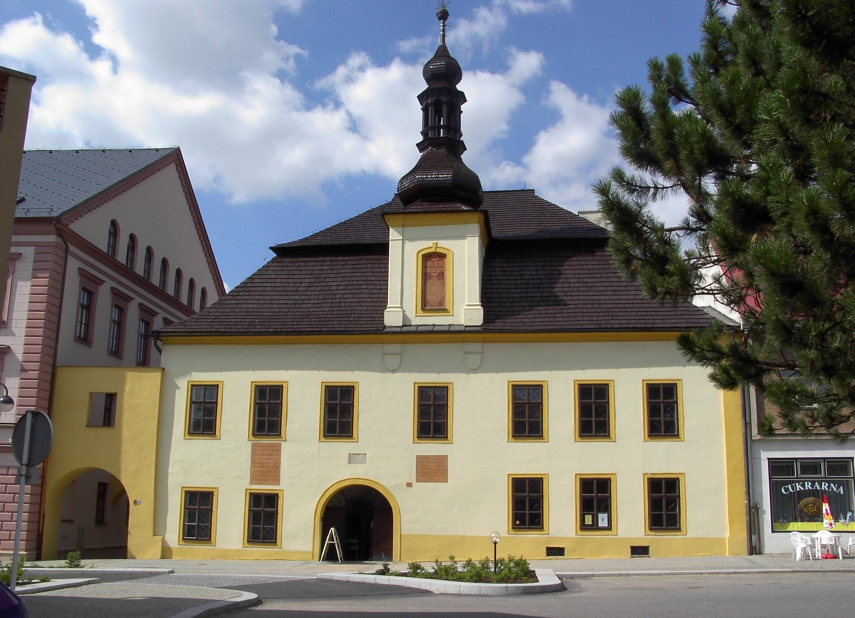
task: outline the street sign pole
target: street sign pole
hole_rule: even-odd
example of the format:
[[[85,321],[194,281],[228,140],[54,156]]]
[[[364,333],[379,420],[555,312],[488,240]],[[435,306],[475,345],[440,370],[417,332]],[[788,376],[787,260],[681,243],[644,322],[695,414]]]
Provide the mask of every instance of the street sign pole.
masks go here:
[[[10,577],[10,589],[14,592],[16,588],[19,556],[19,547],[22,528],[22,523],[24,508],[25,484],[29,477],[29,465],[28,467],[33,415],[29,414],[25,414],[25,433],[24,438],[22,463],[19,467],[19,484],[18,507],[15,534],[12,565]]]
[[[20,465],[18,480],[19,484],[18,505],[10,583],[10,588],[13,592],[16,588],[19,557],[19,550],[24,510],[25,486],[30,479],[31,469],[44,461],[48,454],[52,445],[53,429],[50,419],[44,412],[37,410],[28,410],[17,422],[12,434],[12,447],[13,455]]]

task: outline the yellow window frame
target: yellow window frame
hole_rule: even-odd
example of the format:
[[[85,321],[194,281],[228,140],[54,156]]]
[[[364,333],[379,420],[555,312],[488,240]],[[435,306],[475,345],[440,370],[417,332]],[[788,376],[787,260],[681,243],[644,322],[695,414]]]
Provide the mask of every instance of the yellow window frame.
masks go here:
[[[248,438],[251,441],[286,441],[287,404],[288,400],[288,381],[257,381],[250,384],[250,396]],[[282,410],[280,424],[280,432],[278,436],[274,435],[261,435],[257,436],[253,434],[255,399],[255,390],[256,386],[282,386]]]
[[[644,428],[644,441],[655,442],[681,442],[685,440],[684,427],[684,412],[682,383],[682,379],[658,379],[654,380],[642,380],[642,400],[644,416],[643,418]],[[653,436],[649,435],[649,421],[648,410],[647,387],[650,384],[675,384],[677,391],[677,412],[678,436]]]
[[[358,442],[358,436],[359,386],[357,382],[321,382],[320,403],[319,441],[342,442]],[[354,390],[353,415],[353,431],[351,437],[324,436],[325,398],[326,386],[352,386]]]
[[[614,380],[574,380],[574,435],[575,441],[596,442],[614,442],[616,438],[615,415],[615,399]],[[609,400],[609,436],[586,436],[580,435],[580,409],[579,386],[600,385],[604,384],[608,386]]]
[[[548,442],[549,437],[548,426],[548,396],[547,381],[535,381],[514,380],[508,381],[507,390],[508,433],[508,442]],[[538,385],[542,386],[542,436],[538,437],[518,436],[513,436],[513,387],[516,385],[523,385],[527,386]]]
[[[414,386],[413,437],[413,443],[452,443],[453,439],[452,432],[453,408],[453,383],[439,382],[416,382]],[[419,404],[418,397],[418,393],[419,387],[443,387],[447,388],[448,393],[447,398],[447,438],[422,438],[418,437],[418,408]]]
[[[220,439],[224,385],[222,381],[188,381],[187,386],[185,416],[184,425],[184,438],[194,440],[201,439],[206,440]],[[191,434],[189,431],[191,404],[191,395],[193,386],[210,386],[214,385],[218,387],[217,409],[215,428],[215,434]]]
[[[687,532],[686,519],[686,496],[685,473],[648,473],[643,475],[644,519],[644,532],[645,536],[686,536]],[[649,500],[648,479],[655,479],[657,478],[674,478],[678,479],[680,490],[680,530],[651,530],[649,526]]]
[[[614,536],[618,535],[617,512],[616,473],[605,473],[599,474],[591,473],[575,474],[576,506],[576,534],[582,536]],[[610,483],[610,507],[609,516],[611,524],[611,530],[582,528],[582,521],[581,504],[582,500],[581,491],[581,481],[588,479],[609,479]]]
[[[549,503],[548,496],[549,492],[548,473],[533,473],[531,474],[507,474],[507,504],[508,508],[507,531],[509,535],[549,535]],[[534,478],[540,478],[542,481],[543,494],[542,503],[542,513],[543,529],[515,529],[513,526],[513,480],[519,478],[529,479]]]
[[[218,495],[218,488],[214,487],[182,487],[180,497],[179,527],[178,536],[178,543],[181,545],[193,545],[216,546]],[[185,494],[188,492],[213,492],[212,503],[211,532],[211,540],[199,540],[191,539],[185,540],[183,536],[184,530],[185,500]]]
[[[439,246],[435,241],[432,245],[419,250],[416,254],[416,283],[415,316],[434,316],[438,315],[447,316],[453,315],[454,311],[453,288],[453,281],[454,265],[453,252],[449,249]],[[446,259],[446,269],[445,288],[446,308],[426,309],[422,306],[423,290],[423,260],[425,256],[432,253],[439,253],[445,255]]]
[[[283,508],[284,490],[258,487],[245,489],[245,498],[244,519],[242,537],[243,547],[263,548],[272,549],[281,549],[282,543],[283,513]],[[250,494],[274,494],[278,495],[277,506],[277,526],[276,543],[249,542],[249,535]]]

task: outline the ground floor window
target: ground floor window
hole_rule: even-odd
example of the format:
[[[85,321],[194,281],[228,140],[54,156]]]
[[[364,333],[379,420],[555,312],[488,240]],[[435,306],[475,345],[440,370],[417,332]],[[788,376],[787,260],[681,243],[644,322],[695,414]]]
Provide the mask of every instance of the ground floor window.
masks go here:
[[[546,509],[547,489],[547,478],[545,474],[535,476],[510,476],[510,499],[511,531],[528,532],[546,532],[547,513]]]
[[[246,541],[248,545],[254,544],[273,545],[279,545],[279,510],[281,502],[281,494],[277,492],[263,492],[249,491],[248,496],[247,529]]]
[[[823,499],[827,500],[835,524],[834,531],[855,530],[855,505],[853,501],[853,460],[838,458],[789,458],[785,459],[768,459],[772,529],[776,532],[788,532],[796,530],[813,531],[823,529]]]
[[[612,509],[613,501],[613,489],[614,475],[609,476],[582,476],[577,478],[577,496],[579,512],[579,519],[578,524],[579,532],[611,532],[614,526]]]
[[[647,534],[679,534],[685,532],[683,517],[684,508],[683,497],[683,475],[646,475],[647,529]]]
[[[191,490],[183,491],[182,541],[212,542],[214,529],[215,499],[215,490]]]

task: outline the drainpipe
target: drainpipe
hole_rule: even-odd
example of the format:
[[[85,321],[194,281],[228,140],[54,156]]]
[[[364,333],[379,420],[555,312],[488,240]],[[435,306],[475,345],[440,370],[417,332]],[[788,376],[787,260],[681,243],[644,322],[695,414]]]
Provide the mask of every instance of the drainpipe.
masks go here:
[[[62,314],[69,253],[69,247],[67,242],[63,237],[60,224],[54,220],[54,227],[65,248],[64,250],[62,276],[57,321],[57,325],[52,364],[48,416],[51,417],[51,410],[54,400],[54,394],[56,379],[57,361],[60,339]],[[37,552],[36,559],[41,560],[45,513],[44,514],[47,470],[50,459],[49,456],[42,465],[41,491],[37,535]]]
[[[743,427],[743,440],[744,470],[746,487],[745,492],[746,521],[747,541],[747,551],[748,555],[753,555],[751,506],[753,503],[753,489],[751,469],[752,469],[751,430],[751,419],[750,386],[740,386],[741,403]]]

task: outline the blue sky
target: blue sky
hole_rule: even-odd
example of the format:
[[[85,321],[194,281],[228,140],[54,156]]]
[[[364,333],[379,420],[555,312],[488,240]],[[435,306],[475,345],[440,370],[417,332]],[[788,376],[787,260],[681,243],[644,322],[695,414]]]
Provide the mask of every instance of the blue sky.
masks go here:
[[[232,288],[270,258],[269,245],[295,239],[387,201],[394,193],[397,179],[415,164],[421,119],[416,96],[425,87],[419,71],[437,46],[436,0],[4,0],[0,5],[0,64],[37,75],[26,142],[27,148],[181,146],[225,282]],[[467,164],[480,175],[484,189],[534,188],[540,195],[574,211],[597,208],[589,185],[620,161],[608,120],[617,88],[645,83],[647,59],[674,53],[684,56],[698,49],[704,0],[451,0],[448,46],[465,71],[460,87],[468,95],[463,120]],[[680,203],[659,206],[665,220],[679,218]]]

